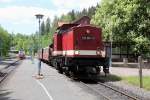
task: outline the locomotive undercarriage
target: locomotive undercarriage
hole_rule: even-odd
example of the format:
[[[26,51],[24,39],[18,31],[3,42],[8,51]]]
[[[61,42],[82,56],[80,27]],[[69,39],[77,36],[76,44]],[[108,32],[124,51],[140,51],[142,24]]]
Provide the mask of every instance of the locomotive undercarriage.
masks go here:
[[[109,60],[105,58],[106,59],[102,58],[101,59],[97,58],[76,58],[66,57],[66,58],[59,56],[60,57],[56,57],[51,60],[51,65],[55,67],[58,71],[60,73],[64,73],[68,76],[72,77],[76,77],[84,79],[91,79],[89,78],[93,79],[95,78],[100,74],[101,66],[103,66],[103,71],[105,74],[105,75],[109,73],[109,69],[108,65],[109,61],[108,63]]]

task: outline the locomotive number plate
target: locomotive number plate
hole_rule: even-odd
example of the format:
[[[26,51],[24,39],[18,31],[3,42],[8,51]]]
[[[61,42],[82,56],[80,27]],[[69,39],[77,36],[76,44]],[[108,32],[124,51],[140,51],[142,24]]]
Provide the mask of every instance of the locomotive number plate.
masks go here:
[[[92,36],[82,36],[81,39],[84,40],[94,40],[96,38]]]

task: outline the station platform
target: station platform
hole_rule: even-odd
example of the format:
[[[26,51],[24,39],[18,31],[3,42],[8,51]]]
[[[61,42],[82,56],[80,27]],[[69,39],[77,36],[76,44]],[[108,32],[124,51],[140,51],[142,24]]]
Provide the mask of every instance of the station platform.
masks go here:
[[[57,70],[46,64],[42,63],[42,69],[43,79],[36,79],[37,72],[38,68],[37,70],[38,61],[36,60],[34,60],[34,64],[30,59],[24,59],[14,72],[12,72],[9,76],[0,86],[0,100],[99,100],[100,96],[93,93],[85,87],[84,87],[77,81],[75,81],[69,78],[64,75],[58,73]]]

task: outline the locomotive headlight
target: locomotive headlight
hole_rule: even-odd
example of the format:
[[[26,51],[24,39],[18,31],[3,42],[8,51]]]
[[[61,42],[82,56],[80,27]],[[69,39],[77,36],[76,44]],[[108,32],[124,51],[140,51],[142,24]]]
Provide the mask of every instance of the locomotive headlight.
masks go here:
[[[101,51],[102,58],[103,57],[107,56],[106,55],[106,52],[105,51]]]
[[[79,51],[77,50],[76,49],[74,53],[77,55],[79,55]]]
[[[99,51],[96,52],[97,55],[101,55],[101,52]]]
[[[92,72],[95,73],[96,73],[96,69],[94,68],[92,68]]]

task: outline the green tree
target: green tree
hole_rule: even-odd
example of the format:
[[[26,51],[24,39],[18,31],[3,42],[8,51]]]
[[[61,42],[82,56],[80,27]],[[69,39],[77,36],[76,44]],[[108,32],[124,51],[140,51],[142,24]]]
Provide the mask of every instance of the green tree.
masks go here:
[[[46,33],[47,35],[50,31],[51,26],[50,23],[51,25],[50,18],[47,18],[46,22],[46,26],[44,27],[46,27],[45,31],[46,29]]]
[[[56,16],[55,15],[53,22],[52,21],[51,31],[49,31],[53,34],[56,30],[58,26],[58,24],[59,18]]]
[[[72,20],[71,15],[69,13],[65,15],[63,14],[59,20],[60,21],[67,22],[71,22]]]
[[[91,19],[92,17],[95,13],[96,9],[96,7],[91,6],[93,7],[88,8],[88,14],[87,14]]]
[[[102,27],[104,35],[103,33],[103,35],[105,40],[109,40],[110,39],[110,35],[112,35],[113,41],[118,42],[126,42],[124,43],[133,42],[138,43],[136,39],[135,41],[135,38],[138,38],[138,40],[144,39],[149,41],[150,37],[150,28],[149,30],[150,24],[150,2],[149,0],[128,0],[124,1],[120,0],[103,0],[97,9],[95,14],[92,19],[92,23],[101,27]],[[138,49],[137,46],[134,47],[137,49]],[[141,45],[144,43],[146,43],[144,40],[143,43]],[[145,49],[144,47],[143,49]],[[139,53],[141,52],[137,52]],[[147,44],[144,44],[145,45]]]
[[[41,35],[44,35],[46,32],[45,22],[43,21],[41,24]]]
[[[10,34],[0,26],[0,51],[3,56],[7,55],[8,53],[9,48],[10,50]]]
[[[73,10],[67,14],[71,17],[71,21],[74,21],[76,19],[75,16],[75,11]]]

